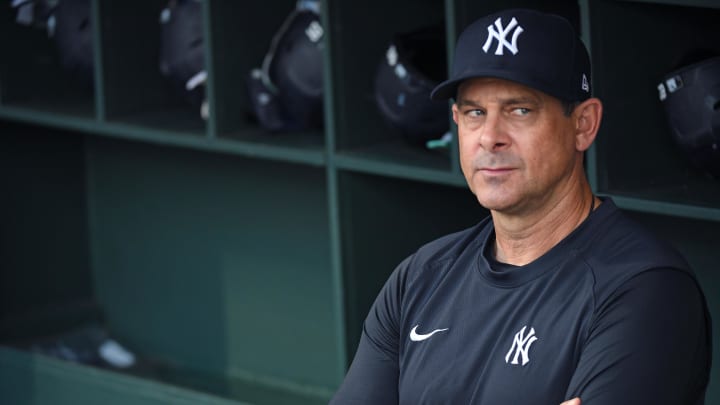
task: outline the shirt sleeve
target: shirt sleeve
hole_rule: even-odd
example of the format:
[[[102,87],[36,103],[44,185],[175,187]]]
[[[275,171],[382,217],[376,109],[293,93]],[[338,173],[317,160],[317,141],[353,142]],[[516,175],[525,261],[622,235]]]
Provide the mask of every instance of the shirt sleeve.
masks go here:
[[[661,269],[642,273],[627,282],[596,309],[595,317],[581,353],[580,358],[566,395],[567,399],[579,396],[583,405],[644,404],[704,404],[704,392],[708,381],[711,358],[710,319],[702,292],[693,277],[683,272],[669,269]]]
[[[404,279],[410,258],[408,258],[397,267],[381,290],[370,310],[363,326],[363,330],[355,356],[343,382],[330,402],[331,405],[367,404],[380,405],[398,404],[398,390],[399,368],[399,334],[402,298],[404,287]]]

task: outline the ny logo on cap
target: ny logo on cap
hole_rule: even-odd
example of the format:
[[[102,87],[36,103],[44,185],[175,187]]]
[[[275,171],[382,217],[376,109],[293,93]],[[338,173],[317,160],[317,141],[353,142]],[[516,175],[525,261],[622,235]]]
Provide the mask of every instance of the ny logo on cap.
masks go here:
[[[514,54],[518,54],[517,41],[518,37],[524,30],[520,25],[519,27],[517,20],[513,17],[507,27],[503,27],[500,16],[494,23],[494,27],[492,24],[487,27],[488,33],[488,37],[482,49],[486,54],[492,43],[493,39],[495,39],[499,42],[495,51],[495,55],[503,55],[503,49],[506,48]],[[507,42],[506,37],[514,28],[512,36],[512,42]],[[495,29],[497,26],[497,32]]]

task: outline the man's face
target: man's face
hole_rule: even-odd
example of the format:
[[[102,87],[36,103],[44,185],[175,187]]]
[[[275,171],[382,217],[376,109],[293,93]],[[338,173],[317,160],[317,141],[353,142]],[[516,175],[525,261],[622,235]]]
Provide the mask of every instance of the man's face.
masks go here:
[[[575,135],[575,119],[564,114],[560,101],[539,91],[507,80],[488,78],[466,80],[459,88],[457,100],[453,107],[453,118],[458,126],[460,159],[463,172],[470,188],[485,208],[508,214],[521,214],[557,200],[567,193],[582,174],[582,152],[577,150]]]

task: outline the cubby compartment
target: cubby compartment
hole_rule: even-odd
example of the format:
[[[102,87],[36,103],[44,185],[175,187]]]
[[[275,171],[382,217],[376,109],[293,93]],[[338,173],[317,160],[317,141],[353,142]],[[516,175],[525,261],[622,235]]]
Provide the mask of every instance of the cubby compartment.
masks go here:
[[[71,119],[95,119],[95,107],[93,63],[94,54],[92,47],[94,41],[92,29],[94,22],[90,15],[90,8],[83,14],[68,16],[65,11],[56,19],[55,30],[48,28],[47,17],[41,17],[40,12],[36,11],[34,20],[27,20],[28,24],[23,23],[21,7],[15,8],[11,7],[11,2],[4,2],[0,7],[0,51],[3,55],[0,67],[0,105],[4,116],[23,116],[28,113],[37,114],[41,117],[67,117]]]
[[[158,376],[167,381],[215,391],[219,394],[257,403],[274,403],[252,397],[268,386],[277,390],[276,395],[289,395],[281,388],[295,388],[296,401],[325,400],[337,378],[337,347],[330,262],[325,171],[300,165],[216,155],[96,139],[88,144],[88,179],[92,266],[94,279],[94,290],[109,329],[130,347],[164,366]],[[248,382],[257,383],[253,391]]]
[[[104,378],[131,386],[137,383],[114,374],[140,378],[159,392],[188,391],[183,400],[204,395],[257,404],[326,404],[340,375],[340,346],[336,338],[340,327],[335,317],[325,170],[308,166],[242,158],[101,137],[86,137],[14,124],[2,127],[4,135],[2,186],[13,192],[2,203],[7,233],[2,232],[2,311],[0,315],[0,344],[9,347],[0,358],[14,358],[23,376],[45,382],[52,369],[67,367],[69,374],[38,388],[38,398],[47,398],[48,393],[61,392],[85,379],[92,392]],[[100,367],[91,373],[75,366],[59,365],[52,351],[38,348],[57,347],[69,336],[97,327],[136,356],[137,364],[128,370]],[[141,404],[144,392],[121,397]],[[21,365],[37,357],[38,368],[32,371]],[[66,403],[89,396],[64,394]],[[78,353],[92,350],[90,339]],[[97,364],[79,361],[86,368]]]
[[[348,168],[394,172],[418,169],[439,172],[443,175],[453,172],[450,148],[428,150],[413,131],[401,130],[382,114],[376,97],[375,82],[381,64],[388,64],[388,49],[397,34],[405,35],[424,30],[433,32],[426,34],[427,42],[437,48],[442,45],[440,60],[418,60],[407,67],[401,65],[401,60],[392,66],[396,69],[412,72],[411,68],[427,70],[428,64],[446,66],[445,45],[445,10],[443,2],[431,0],[405,0],[391,2],[374,1],[362,3],[346,2],[332,2],[328,7],[330,26],[328,49],[330,54],[331,95],[334,108],[332,128],[335,149],[338,153],[338,163]],[[406,93],[408,98],[422,96],[409,91],[404,93],[393,90],[388,96],[388,103],[392,103],[391,97],[402,98]],[[407,47],[415,52],[437,53],[417,46]],[[428,80],[427,73],[417,74],[407,73],[408,77],[423,77]],[[446,121],[449,129],[450,117],[448,109],[441,121]],[[412,119],[419,121],[428,117],[418,116]],[[442,138],[443,132],[438,132],[436,138]],[[447,78],[441,76],[438,82]]]
[[[675,144],[657,88],[666,74],[686,64],[698,51],[720,53],[720,46],[716,40],[720,35],[720,8],[710,8],[628,1],[600,0],[589,2],[590,26],[596,95],[604,101],[604,117],[596,145],[596,179],[598,192],[624,197],[637,208],[672,206],[672,214],[720,220],[720,181],[693,167],[685,153]]]
[[[2,260],[0,267],[0,342],[20,342],[34,335],[52,334],[68,326],[98,316],[93,300],[89,258],[84,173],[84,138],[73,133],[36,126],[30,126],[0,122],[3,144],[0,150],[0,184],[6,195],[1,199],[0,256]]]
[[[205,13],[205,3],[185,2],[194,9],[183,13],[183,18],[176,23],[183,23],[185,28],[178,29],[175,43],[163,42],[162,20],[177,18],[165,9],[171,2],[167,0],[154,0],[142,2],[130,2],[119,0],[97,1],[99,23],[103,91],[102,106],[103,120],[121,127],[114,133],[134,130],[157,131],[163,134],[206,136],[206,121],[203,117],[197,95],[193,97],[186,89],[188,72],[204,68],[192,57],[198,52],[206,52],[206,40],[204,35]],[[165,75],[161,70],[161,55],[162,43],[173,48],[175,57],[166,59],[173,68],[173,75]]]
[[[261,97],[260,93],[251,93],[249,83],[253,69],[262,69],[266,57],[271,51],[275,38],[283,36],[296,43],[305,39],[294,31],[292,36],[286,31],[294,22],[298,2],[291,0],[273,0],[268,3],[219,1],[213,0],[209,2],[211,28],[209,32],[210,40],[209,44],[213,50],[210,61],[210,91],[212,99],[212,135],[222,142],[273,149],[281,156],[288,156],[282,150],[314,156],[324,152],[325,139],[323,125],[308,125],[298,128],[275,129],[259,120],[255,112],[253,98]],[[313,61],[295,60],[288,68],[293,71],[303,68],[303,63],[308,63],[315,68],[325,65],[326,55],[311,54]],[[283,99],[281,88],[274,99]],[[322,107],[312,110],[320,112],[319,120],[322,120]],[[319,38],[321,50],[324,39],[322,34]],[[322,12],[318,7],[318,21]],[[285,117],[282,122],[289,122],[290,118]]]
[[[385,177],[347,171],[342,171],[338,179],[340,199],[339,203],[341,230],[346,325],[349,359],[353,356],[362,328],[362,324],[370,307],[381,287],[398,264],[424,244],[443,235],[473,226],[487,215],[487,211],[481,207],[474,196],[467,188]]]

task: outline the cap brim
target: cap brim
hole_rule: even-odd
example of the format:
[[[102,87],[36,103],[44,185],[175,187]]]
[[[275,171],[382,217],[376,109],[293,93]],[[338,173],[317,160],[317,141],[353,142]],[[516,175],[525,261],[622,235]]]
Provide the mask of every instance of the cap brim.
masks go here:
[[[438,101],[450,99],[456,97],[457,88],[462,81],[466,80],[466,78],[457,78],[455,79],[447,80],[437,85],[432,91],[430,95],[430,100]]]
[[[469,79],[478,78],[495,78],[507,80],[538,90],[561,100],[573,100],[572,95],[559,94],[551,83],[545,83],[535,80],[531,80],[525,75],[506,70],[490,69],[485,70],[479,70],[461,75],[453,79],[442,82],[433,89],[430,96],[431,100],[439,101],[445,99],[454,99],[457,95],[457,90],[461,83]]]

